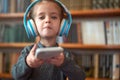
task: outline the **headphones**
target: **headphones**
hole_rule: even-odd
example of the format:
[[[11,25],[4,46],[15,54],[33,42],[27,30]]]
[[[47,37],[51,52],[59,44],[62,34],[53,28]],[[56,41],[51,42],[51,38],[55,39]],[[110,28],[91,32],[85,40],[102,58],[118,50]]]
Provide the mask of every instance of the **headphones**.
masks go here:
[[[36,27],[34,26],[36,26],[33,20],[31,19],[27,20],[27,17],[32,7],[37,3],[41,1],[42,0],[36,0],[32,2],[27,8],[24,15],[23,21],[24,25],[28,38],[33,37],[35,38],[37,35]],[[68,36],[68,32],[69,32],[72,21],[72,17],[69,11],[65,6],[65,5],[62,4],[59,0],[55,0],[64,10],[67,15],[67,18],[63,19],[61,23],[60,31],[58,36],[66,36],[67,37]]]

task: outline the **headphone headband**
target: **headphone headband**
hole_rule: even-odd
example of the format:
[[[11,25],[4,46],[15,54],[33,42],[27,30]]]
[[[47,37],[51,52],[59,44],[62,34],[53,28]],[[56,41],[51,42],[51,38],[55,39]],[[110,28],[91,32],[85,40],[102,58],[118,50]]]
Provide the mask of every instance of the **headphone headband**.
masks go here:
[[[67,15],[67,19],[65,19],[63,20],[62,25],[60,31],[59,36],[64,36],[62,35],[67,36],[68,36],[68,34],[72,21],[72,17],[69,11],[66,7],[66,6],[62,4],[59,0],[53,0],[56,1],[60,6],[61,4],[61,8],[62,6],[64,10]],[[28,38],[30,38],[32,35],[32,37],[36,37],[37,35],[34,29],[35,28],[32,28],[31,24],[27,23],[27,17],[32,7],[37,3],[41,1],[42,0],[36,0],[32,2],[27,8],[24,15],[23,21],[24,25]],[[28,28],[28,26],[29,26],[29,27]]]

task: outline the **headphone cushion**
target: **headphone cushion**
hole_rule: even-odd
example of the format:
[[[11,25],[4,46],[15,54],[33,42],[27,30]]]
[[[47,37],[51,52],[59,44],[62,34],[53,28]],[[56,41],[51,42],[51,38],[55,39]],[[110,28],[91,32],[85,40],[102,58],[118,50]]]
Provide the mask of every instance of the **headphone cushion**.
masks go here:
[[[29,34],[29,36],[36,37],[37,33],[35,24],[33,20],[31,19],[27,21],[27,29],[28,27],[27,31]]]
[[[65,35],[68,22],[66,19],[63,19],[61,23],[60,31],[59,34],[60,36]]]

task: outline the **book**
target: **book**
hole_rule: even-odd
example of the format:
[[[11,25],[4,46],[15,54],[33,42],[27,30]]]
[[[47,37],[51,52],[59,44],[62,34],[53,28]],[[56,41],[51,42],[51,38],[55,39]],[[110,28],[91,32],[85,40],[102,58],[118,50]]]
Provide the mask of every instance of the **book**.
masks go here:
[[[119,72],[120,68],[119,70],[120,65],[119,67],[120,63],[120,59],[119,61],[120,57],[120,55],[116,53],[113,55],[113,66],[112,71],[113,69],[112,78],[114,80],[116,80],[120,78],[119,76],[120,74],[120,70]]]
[[[4,12],[3,11],[3,0],[0,0],[0,13]]]
[[[97,52],[94,56],[94,71],[93,75],[94,73],[94,78],[98,78],[99,76],[99,71],[100,73],[99,69],[99,65],[100,67],[99,62],[99,56]]]
[[[118,25],[119,21],[115,20],[107,20],[109,21],[105,21],[105,26],[106,30],[105,31],[107,39],[106,37],[107,42],[106,40],[108,46],[109,45],[114,45],[112,44],[117,45],[119,44],[119,39],[120,41],[119,36],[120,32],[119,27],[119,23]]]
[[[113,21],[113,44],[118,45],[119,43],[119,27],[117,21],[115,21],[117,20]]]
[[[27,35],[22,23],[21,22],[19,23],[6,23],[0,24],[0,26],[3,26],[1,27],[2,31],[0,29],[1,32],[0,33],[3,33],[1,34],[0,35],[1,39],[2,38],[1,42],[34,42],[35,39],[34,38],[28,39]]]
[[[85,10],[92,9],[92,0],[81,0],[82,10]]]
[[[88,21],[90,20],[86,21],[88,20],[81,22],[82,36],[83,44],[105,44],[105,36],[104,23],[103,21],[96,21],[98,20],[94,21],[95,20]]]
[[[9,73],[10,65],[10,54],[8,53],[4,53],[3,51],[3,65],[2,63],[3,67],[3,73]]]
[[[3,0],[4,5],[3,6],[3,13],[9,13],[10,9],[9,5],[10,7],[10,0]]]
[[[17,4],[16,12],[25,12],[26,9],[29,5],[31,1],[32,0],[17,0],[16,4]]]
[[[68,8],[66,9],[70,10],[70,0],[59,0]]]
[[[8,53],[0,52],[0,73],[10,73],[13,65],[16,63],[18,58],[20,54],[18,53]]]
[[[81,10],[82,8],[82,1],[84,0],[79,0],[73,1],[75,0],[70,0],[70,10]]]
[[[16,11],[16,7],[17,5],[16,4],[17,0],[10,0],[10,13],[15,13]]]
[[[82,44],[83,43],[82,38],[82,32],[81,27],[81,23],[79,23],[81,22],[77,23],[77,32],[76,30],[77,34],[78,43]]]
[[[113,44],[113,24],[109,21],[105,21],[105,29],[106,41],[107,46],[108,45]]]
[[[5,29],[4,24],[0,24],[0,42],[4,41],[3,40],[4,34]]]
[[[112,76],[112,62],[113,64],[112,59],[113,61],[112,56],[114,55],[110,54],[108,55],[104,54],[100,54],[102,55],[99,55],[99,77],[102,78],[110,78],[111,80]]]
[[[18,60],[18,58],[20,55],[20,53],[16,53],[12,52],[14,53],[9,53],[10,55],[10,62],[9,71],[10,73],[13,66],[14,65],[15,65]],[[6,54],[7,54],[7,53],[6,52]]]
[[[0,73],[3,73],[3,66],[4,68],[3,63],[3,52],[0,52]]]
[[[78,26],[77,28],[77,23],[72,23],[70,29],[68,36],[68,42],[75,43],[79,42],[78,41],[78,36],[77,38],[78,35],[77,30]]]
[[[120,20],[117,21],[118,25],[118,32],[120,35]],[[120,36],[118,36],[119,40],[119,45],[120,43]]]

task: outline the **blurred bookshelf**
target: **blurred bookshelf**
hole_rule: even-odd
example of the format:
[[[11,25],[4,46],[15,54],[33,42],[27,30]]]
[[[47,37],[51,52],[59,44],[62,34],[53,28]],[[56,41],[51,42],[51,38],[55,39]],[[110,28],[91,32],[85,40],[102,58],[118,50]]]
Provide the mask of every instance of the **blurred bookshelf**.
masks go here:
[[[113,79],[113,72],[109,72],[110,69],[111,71],[111,67],[101,67],[99,64],[101,64],[104,66],[104,62],[109,65],[113,64],[113,62],[111,63],[109,62],[113,61],[113,56],[112,59],[108,59],[116,53],[119,54],[120,52],[120,38],[117,40],[119,40],[118,43],[115,43],[109,44],[107,38],[106,40],[107,35],[106,31],[104,32],[106,36],[105,37],[105,42],[96,43],[92,43],[90,42],[89,38],[88,40],[90,43],[85,43],[83,39],[84,39],[84,32],[88,33],[87,32],[89,31],[84,31],[83,33],[81,28],[83,24],[84,26],[89,23],[87,23],[87,21],[89,22],[98,20],[102,18],[102,23],[106,26],[112,23],[112,24],[117,23],[119,27],[118,30],[117,37],[119,37],[120,29],[119,31],[120,25],[120,0],[75,0],[77,1],[71,0],[61,0],[68,8],[69,9],[71,13],[73,18],[73,22],[71,30],[69,33],[68,39],[69,39],[67,43],[60,44],[58,45],[64,48],[64,49],[68,49],[75,54],[76,61],[84,70],[86,70],[87,77],[86,80],[109,80]],[[31,3],[29,2],[34,0],[27,1],[23,0],[19,3],[19,0],[10,0],[10,2],[6,2],[6,3],[4,6],[5,9],[2,9],[3,7],[2,3],[7,0],[1,0],[0,5],[0,54],[4,54],[5,52],[5,55],[9,53],[18,53],[26,46],[33,44],[33,41],[35,40],[28,41],[28,40],[25,33],[23,34],[25,39],[23,40],[19,40],[13,39],[9,40],[5,38],[4,40],[3,37],[4,35],[1,34],[10,34],[8,33],[6,33],[2,32],[6,29],[2,29],[7,26],[8,27],[14,26],[15,27],[23,27],[23,22],[22,24],[25,8]],[[10,69],[8,72],[2,72],[0,66],[0,79],[5,79],[12,80],[12,77],[10,73]],[[119,72],[116,80],[119,80],[120,78],[120,70]],[[16,36],[18,37],[12,37],[14,38],[21,39],[21,35]],[[11,35],[16,34],[16,31],[15,33],[11,33],[15,31],[8,31],[10,32]],[[17,5],[12,5],[10,4],[14,4],[17,3]],[[93,31],[96,31],[95,26]],[[27,5],[23,4],[21,3],[27,3]],[[77,56],[78,56],[79,55],[83,57],[76,57]],[[105,60],[103,61],[102,59],[101,61],[101,57]],[[108,74],[106,75],[99,75],[101,74]],[[20,8],[21,4],[24,5]],[[24,29],[20,28],[18,29],[22,30]],[[94,35],[90,35],[94,37],[96,36]],[[86,22],[85,24],[84,22],[85,20]],[[12,24],[10,23],[14,23],[14,25]],[[119,64],[116,64],[119,66],[120,62]],[[99,66],[99,68],[97,67],[95,66]],[[105,73],[105,71],[107,72],[109,73]],[[15,25],[18,24],[19,22],[19,25]],[[10,6],[10,8],[7,7]],[[90,61],[90,63],[87,62]],[[84,63],[86,63],[86,64],[82,64]],[[119,70],[119,69],[120,68],[116,69]],[[98,29],[99,30],[102,28]],[[99,33],[94,33],[97,34]],[[93,68],[94,70],[91,69]],[[83,18],[83,22],[82,21]]]

